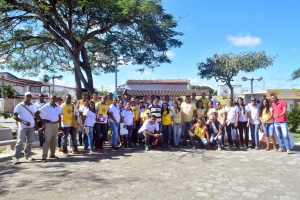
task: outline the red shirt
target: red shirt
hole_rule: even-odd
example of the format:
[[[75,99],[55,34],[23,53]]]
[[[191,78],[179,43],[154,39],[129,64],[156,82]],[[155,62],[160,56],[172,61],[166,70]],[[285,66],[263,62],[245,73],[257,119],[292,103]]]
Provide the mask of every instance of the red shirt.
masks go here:
[[[287,114],[285,114],[279,117],[280,118],[275,117],[277,113],[279,115],[283,112],[283,108],[285,108],[285,110],[287,110],[287,106],[286,102],[282,100],[278,100],[277,103],[272,103],[272,107],[274,111],[274,122],[287,122]]]

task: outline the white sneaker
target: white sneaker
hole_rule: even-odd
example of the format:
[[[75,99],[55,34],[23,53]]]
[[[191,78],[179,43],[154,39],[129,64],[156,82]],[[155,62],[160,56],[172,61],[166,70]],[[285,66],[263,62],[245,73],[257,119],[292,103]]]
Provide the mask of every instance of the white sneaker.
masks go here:
[[[292,154],[291,150],[289,149],[287,149],[287,154]]]
[[[134,145],[139,147],[140,145],[141,144],[137,143]]]
[[[218,151],[222,151],[221,147],[218,147]]]

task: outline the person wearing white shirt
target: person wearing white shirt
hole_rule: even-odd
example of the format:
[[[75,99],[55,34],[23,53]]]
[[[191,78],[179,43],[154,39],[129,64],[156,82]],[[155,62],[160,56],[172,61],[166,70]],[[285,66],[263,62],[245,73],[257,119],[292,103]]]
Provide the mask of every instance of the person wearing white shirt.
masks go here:
[[[131,103],[129,102],[128,101],[125,108],[126,109],[121,112],[121,122],[124,123],[123,128],[126,128],[129,134],[123,135],[123,145],[125,148],[130,147],[132,147],[132,137],[133,129],[134,129],[136,125],[135,121],[135,117],[134,113],[131,108]]]
[[[42,94],[39,94],[39,101],[38,101],[35,103],[36,107],[36,109],[38,109],[45,105],[47,103],[44,99],[44,94],[40,93]],[[45,132],[45,128],[40,129],[42,130],[38,130],[38,132],[40,144],[41,148],[43,145],[43,143],[45,139],[44,132]],[[43,118],[43,116],[40,117]]]
[[[56,96],[51,94],[50,99],[50,103],[45,104],[45,105],[36,111],[35,116],[40,120],[45,123],[45,141],[43,145],[43,149],[42,162],[46,162],[46,159],[48,155],[49,147],[50,149],[50,154],[49,158],[58,158],[55,154],[56,141],[56,137],[59,130],[62,130],[61,123],[61,108],[55,103],[56,101]],[[43,120],[41,117],[41,115],[46,117]]]
[[[112,148],[116,150],[118,150],[119,149],[118,144],[118,130],[120,119],[120,110],[118,105],[117,104],[117,99],[115,98],[114,97],[113,102],[109,107],[109,121],[112,132]]]
[[[238,110],[239,114],[238,127],[240,139],[241,144],[243,148],[248,149],[249,135],[250,117],[250,110],[248,106],[244,104],[243,99],[244,98],[239,97],[238,100]],[[244,143],[244,133],[245,135],[245,146]]]
[[[17,164],[20,162],[18,161],[21,156],[21,151],[26,137],[26,143],[24,149],[24,155],[25,159],[30,161],[34,160],[31,156],[31,151],[32,143],[34,140],[35,129],[34,128],[35,125],[34,114],[36,111],[36,106],[33,104],[31,102],[32,97],[30,92],[26,92],[24,96],[24,101],[20,103],[16,106],[14,110],[14,114],[13,118],[18,122],[18,127],[19,125],[18,132],[17,141],[14,149],[14,153],[12,157],[13,163],[13,164]]]
[[[233,141],[234,142],[237,149],[239,149],[238,134],[237,135],[238,119],[238,107],[234,105],[232,97],[228,99],[228,104],[225,108],[226,116],[226,130],[228,137],[229,148],[231,149],[233,145]],[[232,137],[231,133],[233,133],[233,139],[232,141]]]
[[[89,109],[85,109],[83,113],[82,121],[84,126],[84,131],[87,136],[87,137],[84,143],[84,150],[88,150],[88,145],[90,148],[90,154],[95,153],[94,148],[94,136],[94,127],[96,120],[95,102],[94,101],[90,101],[89,104]]]
[[[207,125],[208,131],[210,135],[210,143],[213,145],[217,144],[219,152],[220,150],[221,152],[222,140],[222,126],[220,122],[216,119],[215,115],[210,115],[209,117],[209,121]]]
[[[212,95],[212,91],[208,91],[208,99],[213,102],[213,107],[216,108],[216,103],[219,101],[214,97]]]
[[[145,140],[145,151],[149,151],[149,144],[151,144],[154,146],[159,145],[160,142],[161,144],[162,137],[161,137],[159,132],[160,128],[159,129],[159,124],[156,120],[156,116],[155,115],[151,115],[149,120],[146,120],[141,128],[140,127],[139,133],[141,133]]]
[[[79,116],[81,119],[82,122],[83,112],[87,109],[89,109],[89,103],[90,99],[91,98],[87,97],[83,100],[83,106],[82,104],[79,108]],[[82,146],[87,137],[85,133],[84,135],[84,127],[82,127],[78,130],[78,134],[80,146]]]
[[[248,106],[250,110],[250,127],[252,142],[252,147],[250,147],[256,150],[259,150],[259,134],[258,136],[260,124],[259,113],[260,105],[256,102],[256,98],[255,97],[251,97],[251,102]]]
[[[70,133],[73,149],[73,154],[77,154],[79,153],[78,151],[76,135],[77,134],[76,131],[77,131],[76,127],[72,127],[72,123],[77,124],[77,119],[79,115],[79,113],[75,106],[71,102],[71,95],[67,94],[65,97],[65,101],[67,101],[60,106],[62,111],[62,126],[63,128],[62,139],[63,155],[68,156],[67,143],[68,137]]]

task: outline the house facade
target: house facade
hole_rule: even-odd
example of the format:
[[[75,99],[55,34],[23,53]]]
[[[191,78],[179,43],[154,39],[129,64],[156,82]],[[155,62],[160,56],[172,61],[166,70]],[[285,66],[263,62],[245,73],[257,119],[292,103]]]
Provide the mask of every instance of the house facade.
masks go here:
[[[120,85],[118,86],[118,90],[126,89],[135,90],[187,90],[190,82],[190,80],[186,79],[158,79],[156,80],[128,80],[127,79],[126,84]]]

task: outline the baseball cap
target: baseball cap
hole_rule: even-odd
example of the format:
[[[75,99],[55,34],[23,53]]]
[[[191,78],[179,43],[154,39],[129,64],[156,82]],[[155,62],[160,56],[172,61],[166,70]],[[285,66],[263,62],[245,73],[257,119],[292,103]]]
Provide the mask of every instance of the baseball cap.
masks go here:
[[[25,96],[30,95],[32,95],[31,92],[27,92],[26,91]]]
[[[186,97],[190,97],[191,95],[190,94],[186,94]]]
[[[135,98],[131,98],[131,102],[136,100],[135,99]]]

